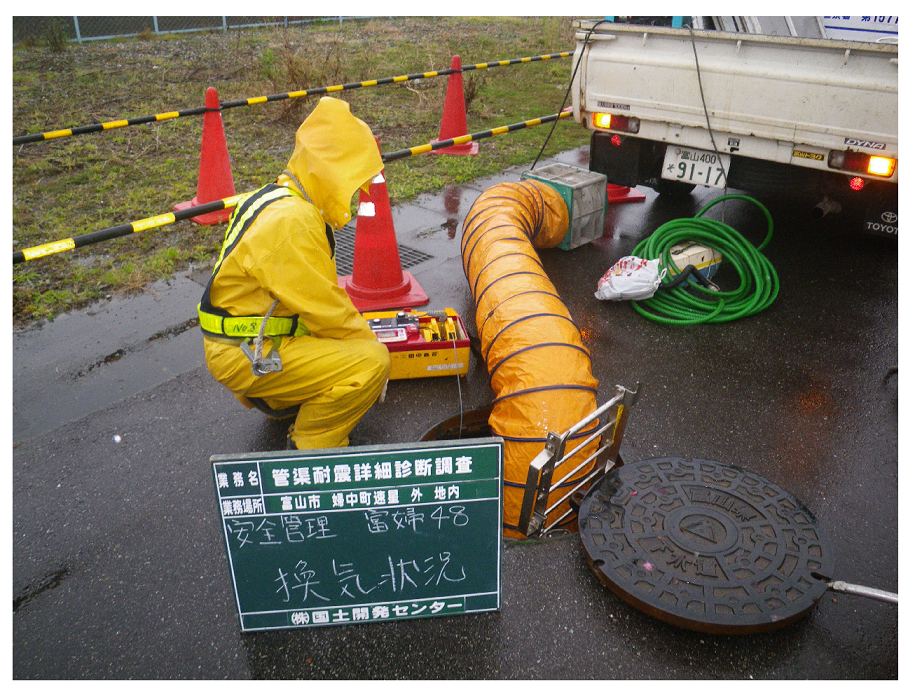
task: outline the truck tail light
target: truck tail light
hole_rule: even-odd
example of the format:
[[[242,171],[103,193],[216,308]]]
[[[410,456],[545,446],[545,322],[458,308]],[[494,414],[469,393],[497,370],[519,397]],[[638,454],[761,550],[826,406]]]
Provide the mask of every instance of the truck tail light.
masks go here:
[[[592,122],[595,128],[622,131],[632,133],[638,133],[640,128],[640,122],[638,118],[632,117],[626,117],[613,114],[596,112],[592,114]]]
[[[868,155],[864,153],[849,151],[838,151],[834,150],[829,152],[828,164],[831,168],[883,177],[891,177],[895,171],[896,160],[888,157]]]
[[[870,156],[867,171],[869,173],[876,176],[891,176],[894,172],[896,161],[890,158]]]

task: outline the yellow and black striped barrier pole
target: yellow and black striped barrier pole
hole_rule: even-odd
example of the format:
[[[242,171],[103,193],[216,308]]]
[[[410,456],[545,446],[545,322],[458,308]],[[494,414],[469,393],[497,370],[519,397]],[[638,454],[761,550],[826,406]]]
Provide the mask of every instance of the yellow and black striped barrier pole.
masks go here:
[[[243,199],[253,192],[249,192],[217,201],[128,223],[13,252],[13,265],[34,260],[58,253],[72,250],[96,243],[159,227],[207,213],[233,208]],[[571,112],[567,109],[559,113],[450,139],[384,154],[381,159],[385,163],[437,150],[552,122],[571,116]]]
[[[220,104],[221,110],[264,103],[311,96],[330,94],[341,91],[367,87],[384,85],[453,74],[455,70],[449,69],[403,75],[315,88],[224,102]],[[167,112],[154,115],[112,121],[56,130],[43,133],[14,136],[13,141],[14,146],[115,129],[130,126],[170,120],[182,117],[205,114],[207,110],[204,106],[180,111]],[[572,52],[563,52],[462,66],[462,72],[568,57]]]
[[[433,151],[457,145],[465,144],[474,141],[552,122],[572,116],[570,107],[560,113],[503,126],[493,129],[465,135],[446,140],[437,141],[424,145],[388,153],[382,154],[382,161],[386,163],[392,161]]]
[[[505,60],[474,64],[462,65],[462,72],[499,67],[532,62],[543,61],[558,58],[568,57],[574,54],[572,51],[565,51],[556,53]]]
[[[173,212],[168,213],[121,225],[17,251],[13,253],[13,264],[35,260],[50,255],[79,248],[103,241],[109,240],[163,226],[202,214],[233,208],[251,192]]]
[[[50,140],[91,133],[99,132],[129,126],[164,121],[186,116],[205,114],[207,110],[204,106],[190,109],[153,115],[93,124],[67,129],[61,129],[43,133],[20,136],[14,136],[13,142],[14,146],[30,143]]]

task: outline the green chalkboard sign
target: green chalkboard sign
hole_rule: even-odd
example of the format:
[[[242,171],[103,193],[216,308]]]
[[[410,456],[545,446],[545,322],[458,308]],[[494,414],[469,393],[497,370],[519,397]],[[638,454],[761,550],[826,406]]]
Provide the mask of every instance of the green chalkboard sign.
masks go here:
[[[499,610],[501,602],[501,494],[503,447],[501,438],[486,438],[338,449],[211,457],[219,510],[242,631],[309,627],[409,619]]]

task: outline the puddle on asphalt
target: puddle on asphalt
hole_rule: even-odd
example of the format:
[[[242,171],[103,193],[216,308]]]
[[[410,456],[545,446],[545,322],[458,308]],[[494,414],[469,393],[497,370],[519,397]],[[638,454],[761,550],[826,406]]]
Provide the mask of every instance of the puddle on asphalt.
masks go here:
[[[113,363],[130,353],[139,351],[156,341],[174,337],[199,326],[199,318],[193,318],[185,322],[158,332],[141,343],[116,350],[86,367],[80,369],[71,375],[75,380],[86,376],[96,369]]]
[[[50,431],[126,397],[153,387],[172,377],[203,365],[203,353],[196,330],[199,326],[195,308],[200,297],[201,286],[194,273],[190,272],[154,284],[143,294],[117,296],[84,309],[63,314],[48,322],[25,329],[14,330],[14,441],[19,442]]]
[[[13,612],[15,613],[34,598],[45,592],[53,589],[60,585],[63,581],[70,573],[69,567],[63,566],[57,570],[41,578],[32,584],[26,586],[18,595],[14,597],[13,606]]]

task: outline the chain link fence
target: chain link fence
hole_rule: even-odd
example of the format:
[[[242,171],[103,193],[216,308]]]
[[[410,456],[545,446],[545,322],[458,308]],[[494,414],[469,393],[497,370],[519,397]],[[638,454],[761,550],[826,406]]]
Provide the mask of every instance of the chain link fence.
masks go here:
[[[13,16],[13,45],[32,42],[57,43],[68,41],[78,42],[150,35],[157,35],[209,31],[225,31],[242,28],[276,26],[322,22],[342,22],[346,20],[359,19],[359,17],[259,17],[228,16],[216,17],[190,16],[171,17],[155,16],[39,16],[35,17]]]

